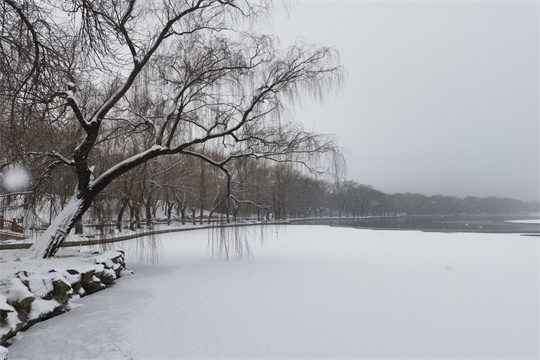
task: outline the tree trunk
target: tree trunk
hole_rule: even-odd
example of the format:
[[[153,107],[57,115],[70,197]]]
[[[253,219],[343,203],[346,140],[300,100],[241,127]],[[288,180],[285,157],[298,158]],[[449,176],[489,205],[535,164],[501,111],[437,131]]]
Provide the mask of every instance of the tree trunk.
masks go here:
[[[152,228],[152,220],[151,201],[151,197],[149,197],[146,202],[145,204],[146,218],[146,224],[147,228]]]
[[[180,208],[181,214],[181,221],[182,225],[185,225],[186,221],[186,219],[185,212],[186,208],[185,206],[181,206]]]
[[[135,223],[134,216],[135,210],[131,203],[128,203],[130,211],[130,215],[129,228],[132,232],[133,231],[135,230]]]
[[[174,203],[167,200],[166,204],[167,214],[167,225],[170,225],[172,220],[172,213],[174,205]]]
[[[75,229],[75,231],[74,229],[76,235],[82,235],[84,231],[83,231],[84,229],[82,219],[80,219],[76,221],[74,225]]]
[[[137,229],[141,229],[142,227],[140,219],[140,205],[138,204],[136,204],[135,209],[134,216],[135,214],[135,221],[136,227]]]
[[[200,225],[203,225],[204,221],[203,223],[204,219],[204,211],[202,207],[201,206],[200,213]]]
[[[75,223],[79,220],[89,207],[92,201],[91,197],[74,196],[57,216],[47,229],[30,248],[28,256],[29,259],[46,258],[54,256],[73,227]]]
[[[128,203],[128,198],[123,198],[125,199],[122,199],[121,207],[118,214],[117,219],[116,225],[116,229],[120,232],[122,231],[122,222],[123,214]]]

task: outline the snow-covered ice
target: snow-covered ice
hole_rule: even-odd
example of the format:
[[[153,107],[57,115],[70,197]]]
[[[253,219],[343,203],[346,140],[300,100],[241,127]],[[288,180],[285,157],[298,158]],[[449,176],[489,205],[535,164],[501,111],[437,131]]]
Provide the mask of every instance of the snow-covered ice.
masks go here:
[[[254,240],[251,245],[255,256],[236,261],[210,260],[207,247],[208,231],[200,230],[162,235],[158,244],[145,243],[146,249],[158,249],[160,264],[137,263],[141,256],[137,251],[144,243],[140,241],[123,242],[127,265],[135,271],[135,276],[122,278],[112,289],[78,300],[82,306],[35,326],[14,338],[9,354],[11,359],[53,359],[90,358],[94,359],[225,358],[537,358],[539,333],[539,238],[511,234],[441,233],[410,231],[389,231],[294,225],[281,227],[278,233],[275,226],[246,228],[249,237],[257,238],[264,231],[264,241]],[[148,250],[143,258],[148,260],[157,256]]]
[[[506,222],[515,223],[532,224],[540,224],[540,219],[529,219],[527,220],[509,220]]]

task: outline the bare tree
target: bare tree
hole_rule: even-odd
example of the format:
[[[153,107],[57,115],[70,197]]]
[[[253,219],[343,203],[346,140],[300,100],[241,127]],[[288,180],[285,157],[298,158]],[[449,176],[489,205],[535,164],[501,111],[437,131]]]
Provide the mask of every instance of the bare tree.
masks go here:
[[[60,1],[30,1],[2,0],[5,18],[25,29],[25,43],[35,50],[17,59],[27,75],[17,80],[12,93],[11,118],[18,118],[15,108],[37,110],[42,123],[67,123],[77,125],[76,144],[70,149],[40,151],[54,163],[70,167],[78,180],[72,198],[30,250],[31,257],[49,257],[54,255],[75,223],[87,210],[96,196],[119,176],[158,156],[179,155],[198,158],[228,174],[227,165],[236,159],[244,157],[302,164],[314,171],[321,171],[319,164],[311,162],[316,155],[327,155],[339,160],[340,154],[333,138],[310,133],[281,116],[291,101],[309,95],[320,98],[341,79],[341,68],[336,64],[337,55],[334,49],[295,43],[285,54],[277,50],[271,37],[241,31],[243,25],[237,19],[252,19],[268,10],[269,3],[233,0],[188,0],[175,2],[97,1],[78,0],[68,3]],[[114,164],[102,167],[94,161],[102,148],[112,148],[119,160]],[[16,39],[2,37],[0,46],[9,43],[17,54],[27,53],[29,48]],[[111,144],[130,137],[135,144],[129,152],[116,150]],[[219,153],[206,151],[219,148]]]

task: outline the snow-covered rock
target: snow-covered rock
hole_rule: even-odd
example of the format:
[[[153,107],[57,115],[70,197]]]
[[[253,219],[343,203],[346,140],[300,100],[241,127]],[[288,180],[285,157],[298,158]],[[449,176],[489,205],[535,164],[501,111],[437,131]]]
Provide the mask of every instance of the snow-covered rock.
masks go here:
[[[60,314],[74,307],[70,300],[84,296],[104,289],[113,284],[116,279],[123,275],[133,274],[125,265],[123,251],[109,251],[99,254],[70,253],[50,261],[46,259],[36,262],[31,261],[25,264],[17,256],[13,262],[13,272],[6,271],[9,267],[10,260],[4,258],[4,252],[0,259],[4,268],[0,280],[0,360],[6,359],[7,351],[3,352],[8,339],[14,336],[17,332],[25,329],[36,323]]]
[[[0,346],[0,360],[5,360],[9,359],[7,358],[8,352],[7,348],[6,348],[2,346]]]

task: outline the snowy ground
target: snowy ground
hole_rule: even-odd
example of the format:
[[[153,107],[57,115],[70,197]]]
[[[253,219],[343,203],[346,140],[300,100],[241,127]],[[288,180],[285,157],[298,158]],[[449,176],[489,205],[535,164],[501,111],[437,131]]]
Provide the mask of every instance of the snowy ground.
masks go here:
[[[496,358],[521,359],[538,357],[539,319],[539,238],[507,234],[427,233],[412,231],[379,231],[317,226],[282,226],[277,236],[275,226],[268,226],[264,232],[264,244],[252,242],[254,256],[238,260],[210,260],[207,247],[208,231],[200,230],[162,235],[158,243],[133,241],[122,245],[127,252],[127,263],[137,275],[120,279],[113,288],[77,301],[83,306],[40,324],[17,336],[9,350],[10,359],[136,359],[219,358]],[[250,237],[259,237],[259,227],[248,229]],[[159,258],[158,266],[148,263]]]
[[[531,219],[527,220],[510,220],[506,222],[515,223],[532,224],[540,224],[540,219]]]

